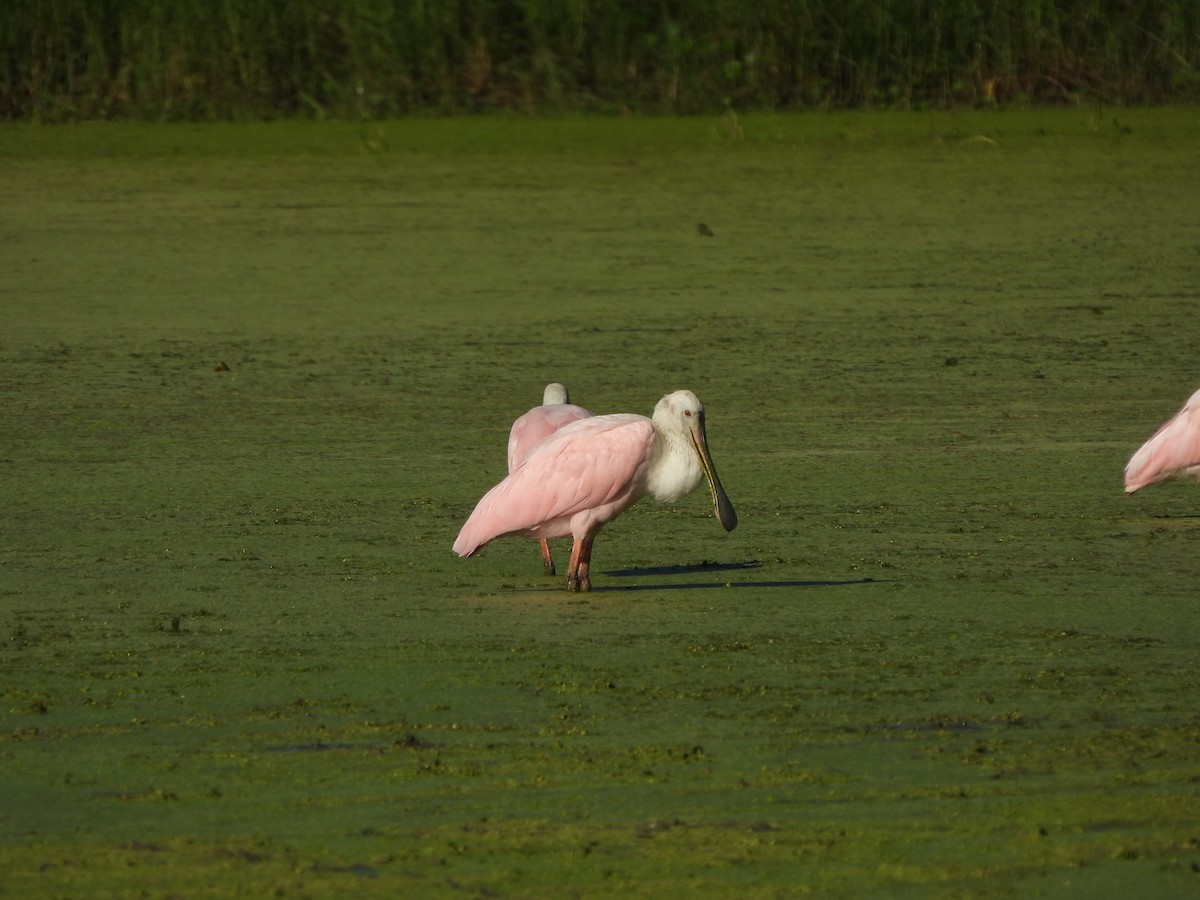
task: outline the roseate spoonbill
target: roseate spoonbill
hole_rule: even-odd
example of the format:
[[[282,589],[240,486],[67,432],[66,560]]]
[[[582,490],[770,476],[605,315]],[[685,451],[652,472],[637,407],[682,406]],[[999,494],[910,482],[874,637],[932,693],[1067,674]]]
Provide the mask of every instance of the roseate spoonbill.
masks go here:
[[[1132,493],[1146,486],[1174,478],[1190,476],[1200,482],[1200,390],[1197,390],[1175,416],[1162,425],[1146,443],[1133,455],[1125,469],[1125,493]]]
[[[530,410],[515,421],[510,432],[508,444],[508,470],[510,474],[519,466],[534,447],[563,426],[580,419],[593,417],[593,413],[585,408],[571,404],[566,387],[559,383],[551,383],[544,389],[543,404]],[[547,538],[540,538],[539,542],[545,575],[554,576],[556,572]]]
[[[737,527],[737,515],[721,485],[707,445],[704,407],[693,392],[681,390],[662,397],[650,418],[630,413],[588,417],[564,426],[534,448],[517,469],[483,496],[462,528],[452,548],[460,556],[472,556],[493,539],[509,535],[545,538],[572,536],[574,542],[567,575],[567,591],[590,591],[590,562],[593,540],[600,529],[647,493],[665,502],[677,501],[697,487],[703,476],[708,480],[716,517],[728,532]]]

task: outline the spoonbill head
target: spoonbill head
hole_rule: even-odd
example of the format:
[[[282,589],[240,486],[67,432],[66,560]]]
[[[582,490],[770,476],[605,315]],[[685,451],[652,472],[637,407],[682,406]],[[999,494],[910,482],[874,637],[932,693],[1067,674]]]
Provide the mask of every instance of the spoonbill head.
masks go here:
[[[550,383],[544,389],[542,405],[531,409],[514,421],[510,431],[507,450],[508,460],[508,469],[510,473],[522,464],[531,450],[552,434],[564,426],[580,419],[593,417],[593,413],[585,408],[570,404],[567,388],[560,383]],[[545,575],[552,576],[557,574],[547,538],[540,538],[539,543]]]
[[[1200,389],[1188,399],[1179,412],[1161,426],[1131,458],[1125,469],[1125,493],[1131,494],[1144,487],[1169,479],[1191,476],[1200,482]]]
[[[647,475],[647,491],[659,501],[675,502],[696,488],[702,478],[707,479],[715,515],[727,532],[737,526],[737,515],[720,481],[708,447],[704,407],[696,395],[689,390],[680,390],[665,396],[657,403],[652,420],[656,436],[657,458],[652,460]]]
[[[563,426],[532,449],[522,463],[480,500],[459,533],[453,548],[460,556],[472,556],[494,538],[515,534],[539,539],[570,536],[574,540],[567,576],[567,590],[590,590],[590,559],[593,540],[601,528],[646,494],[667,502],[679,500],[707,479],[716,517],[728,532],[737,526],[737,515],[721,484],[708,447],[704,408],[694,393],[685,390],[666,395],[657,405],[652,418],[634,414],[617,414],[584,418]]]

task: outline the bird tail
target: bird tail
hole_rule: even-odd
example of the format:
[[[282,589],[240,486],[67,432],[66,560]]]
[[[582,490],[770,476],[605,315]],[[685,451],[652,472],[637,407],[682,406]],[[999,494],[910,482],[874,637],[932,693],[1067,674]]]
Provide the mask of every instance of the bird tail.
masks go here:
[[[1125,493],[1132,493],[1142,488],[1166,479],[1194,473],[1194,468],[1200,456],[1200,431],[1194,412],[1185,407],[1180,413],[1160,427],[1155,433],[1130,459],[1125,470]]]
[[[478,507],[463,525],[453,545],[453,550],[459,557],[470,557],[475,555],[494,538],[498,535],[482,521]]]
[[[453,545],[453,551],[460,557],[468,557],[476,555],[482,547],[484,545],[469,533],[469,521],[460,532]]]

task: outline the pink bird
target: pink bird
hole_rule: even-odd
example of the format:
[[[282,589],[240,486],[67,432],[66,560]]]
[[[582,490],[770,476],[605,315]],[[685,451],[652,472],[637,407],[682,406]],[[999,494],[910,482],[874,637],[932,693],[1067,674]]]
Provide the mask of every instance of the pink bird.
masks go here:
[[[652,418],[634,414],[613,414],[580,419],[559,429],[531,450],[523,463],[481,499],[459,533],[452,549],[460,556],[472,556],[493,539],[511,534],[542,539],[571,536],[574,542],[565,584],[568,591],[590,591],[590,560],[593,541],[601,528],[646,494],[671,503],[690,493],[706,476],[717,518],[728,532],[737,527],[737,515],[721,485],[707,445],[704,408],[694,393],[684,390],[665,395],[656,406]]]
[[[544,389],[543,404],[530,410],[515,421],[510,432],[508,444],[508,470],[510,474],[522,463],[534,447],[565,425],[594,415],[591,411],[570,403],[567,388],[559,383],[551,383]],[[539,541],[545,575],[554,576],[556,571],[547,539],[542,537]]]
[[[1133,455],[1125,469],[1125,492],[1130,494],[1144,487],[1169,479],[1190,476],[1200,482],[1200,391],[1196,391],[1177,414],[1161,426],[1149,440]]]

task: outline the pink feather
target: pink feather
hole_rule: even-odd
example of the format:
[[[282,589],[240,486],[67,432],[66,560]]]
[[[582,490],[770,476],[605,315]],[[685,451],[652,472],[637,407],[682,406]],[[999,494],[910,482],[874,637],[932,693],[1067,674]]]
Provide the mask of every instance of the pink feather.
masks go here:
[[[580,419],[593,417],[593,413],[586,409],[569,403],[538,406],[530,410],[515,421],[511,429],[508,444],[508,469],[510,473],[523,461],[533,448],[564,426]]]
[[[1173,478],[1191,476],[1200,480],[1200,391],[1197,391],[1174,417],[1163,424],[1145,444],[1133,455],[1125,469],[1125,492],[1131,493],[1150,485]]]
[[[452,548],[460,556],[471,556],[493,539],[508,535],[547,538],[571,536],[580,539],[616,516],[646,493],[645,475],[656,438],[650,418],[634,414],[615,414],[581,419],[564,426],[533,448],[515,470],[481,498],[460,532]]]

